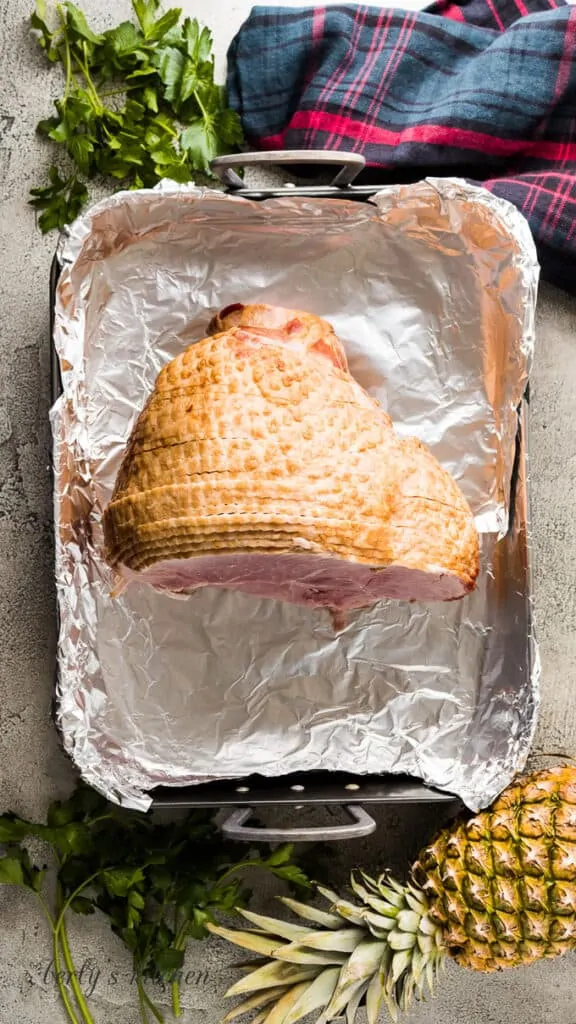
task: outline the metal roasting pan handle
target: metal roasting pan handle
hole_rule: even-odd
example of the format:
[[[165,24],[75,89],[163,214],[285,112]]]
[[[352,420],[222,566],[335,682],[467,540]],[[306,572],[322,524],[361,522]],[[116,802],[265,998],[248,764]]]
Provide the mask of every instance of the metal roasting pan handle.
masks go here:
[[[328,827],[275,829],[276,828],[245,827],[245,823],[253,813],[252,808],[238,808],[220,826],[222,833],[228,838],[238,841],[296,842],[315,841],[338,841],[364,837],[373,833],[376,828],[376,822],[361,806],[345,805],[344,809],[353,820],[353,824]]]
[[[365,158],[360,154],[334,151],[296,150],[286,150],[284,151],[273,151],[242,153],[217,157],[211,163],[211,169],[229,189],[245,189],[245,184],[234,168],[248,166],[258,166],[266,168],[271,166],[296,164],[315,165],[319,167],[336,165],[341,168],[331,182],[331,187],[348,187],[365,167]]]

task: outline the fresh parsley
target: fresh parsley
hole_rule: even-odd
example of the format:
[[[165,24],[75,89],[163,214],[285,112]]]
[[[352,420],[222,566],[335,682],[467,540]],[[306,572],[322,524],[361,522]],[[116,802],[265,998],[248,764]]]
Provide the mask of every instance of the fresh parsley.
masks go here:
[[[100,34],[92,31],[82,11],[71,2],[56,4],[54,28],[48,25],[45,0],[37,0],[31,19],[32,29],[49,62],[62,65],[65,78],[63,94],[55,101],[55,114],[39,122],[37,130],[66,153],[67,172],[51,166],[48,186],[31,190],[31,204],[40,211],[38,224],[43,232],[62,227],[76,217],[88,198],[87,182],[99,177],[112,180],[117,188],[153,187],[162,177],[185,183],[210,172],[210,162],[215,156],[236,150],[243,141],[239,116],[227,106],[224,88],[215,83],[211,33],[195,19],[185,18],[177,7],[161,12],[159,0],[131,0],[136,22],[126,21]]]
[[[147,980],[162,981],[171,989],[173,1017],[180,1017],[180,978],[187,942],[207,937],[207,925],[215,922],[219,913],[231,914],[251,897],[244,880],[245,873],[261,868],[301,890],[311,888],[307,877],[293,860],[292,846],[281,846],[271,852],[264,844],[253,850],[225,840],[206,811],[193,811],[178,822],[159,823],[151,816],[123,809],[111,804],[85,784],[80,784],[68,800],[51,805],[46,824],[31,823],[13,814],[0,815],[0,884],[19,885],[35,896],[52,934],[52,953],[60,995],[70,1024],[95,1024],[74,963],[67,930],[68,912],[83,914],[103,913],[132,956],[142,1024],[162,1023],[164,1016],[149,996]],[[26,843],[33,838],[45,842],[56,870],[56,886],[47,875],[48,866],[33,864]]]

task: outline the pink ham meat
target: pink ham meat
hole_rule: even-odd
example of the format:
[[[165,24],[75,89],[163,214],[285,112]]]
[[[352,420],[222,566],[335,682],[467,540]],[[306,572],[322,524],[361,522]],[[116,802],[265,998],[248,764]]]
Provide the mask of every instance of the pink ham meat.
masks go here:
[[[159,589],[187,593],[204,586],[226,587],[260,597],[330,609],[337,614],[388,599],[429,602],[459,599],[473,589],[479,571],[478,538],[471,512],[456,483],[419,440],[398,438],[388,417],[350,375],[343,347],[328,322],[306,313],[266,306],[234,304],[221,312],[210,324],[208,337],[194,344],[163,369],[131,435],[104,520],[106,558],[124,580],[146,582]]]

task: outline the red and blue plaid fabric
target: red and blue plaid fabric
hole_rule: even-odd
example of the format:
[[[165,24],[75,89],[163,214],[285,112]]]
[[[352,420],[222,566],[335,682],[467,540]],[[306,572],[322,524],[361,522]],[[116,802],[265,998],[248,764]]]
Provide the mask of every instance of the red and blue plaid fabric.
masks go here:
[[[335,149],[363,153],[369,167],[379,169],[374,179],[382,182],[415,180],[428,174],[465,176],[515,204],[525,214],[537,242],[544,277],[571,291],[576,291],[576,9],[557,0],[441,0],[418,14],[395,8],[382,9],[360,5],[303,8],[255,7],[229,49],[228,91],[230,103],[240,113],[248,143],[259,149]]]

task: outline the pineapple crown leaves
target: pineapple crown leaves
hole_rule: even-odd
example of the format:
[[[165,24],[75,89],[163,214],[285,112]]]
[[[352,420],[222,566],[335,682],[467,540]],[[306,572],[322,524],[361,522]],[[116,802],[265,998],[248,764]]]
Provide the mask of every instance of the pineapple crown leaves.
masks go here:
[[[239,911],[253,928],[234,930],[211,924],[209,930],[230,942],[263,958],[250,965],[253,969],[230,988],[226,997],[245,997],[224,1019],[226,1024],[245,1014],[257,1011],[250,1024],[295,1024],[309,1014],[320,1011],[316,1024],[326,1024],[345,1013],[347,1024],[354,1024],[359,1007],[365,1003],[369,1024],[374,1024],[384,1007],[395,1021],[399,1010],[406,1010],[413,998],[421,999],[427,989],[432,990],[440,966],[445,958],[440,927],[430,915],[430,904],[426,895],[412,883],[401,885],[386,873],[375,880],[361,872],[351,877],[351,891],[359,902],[353,902],[320,885],[316,889],[329,903],[329,911],[285,898],[281,900],[299,919],[299,923],[282,921],[246,910]]]

